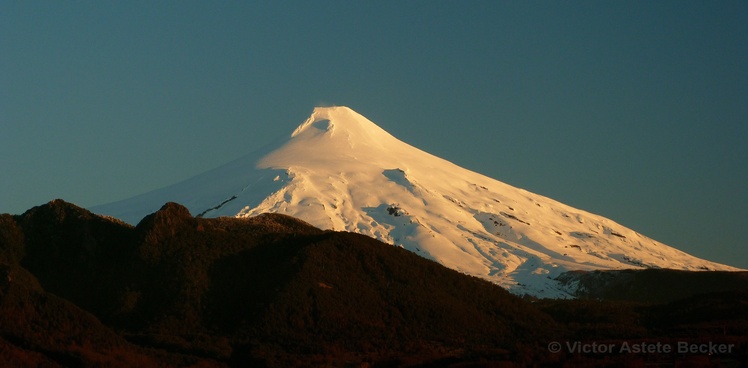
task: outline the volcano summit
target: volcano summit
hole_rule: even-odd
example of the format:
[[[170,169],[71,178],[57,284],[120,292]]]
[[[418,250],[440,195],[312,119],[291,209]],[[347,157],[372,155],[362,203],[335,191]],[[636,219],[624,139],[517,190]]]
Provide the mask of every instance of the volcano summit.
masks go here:
[[[732,267],[700,259],[649,238],[606,218],[571,207],[546,197],[517,188],[461,167],[400,141],[361,115],[346,107],[320,107],[288,137],[225,165],[173,185],[128,199],[92,208],[94,212],[114,216],[133,224],[168,201],[184,204],[195,215],[205,217],[231,216],[249,217],[268,212],[291,215],[320,228],[360,233],[406,249],[453,269],[497,283],[515,293],[549,297],[564,297],[570,292],[554,280],[561,273],[572,270],[599,270],[661,268],[688,270],[738,270]]]

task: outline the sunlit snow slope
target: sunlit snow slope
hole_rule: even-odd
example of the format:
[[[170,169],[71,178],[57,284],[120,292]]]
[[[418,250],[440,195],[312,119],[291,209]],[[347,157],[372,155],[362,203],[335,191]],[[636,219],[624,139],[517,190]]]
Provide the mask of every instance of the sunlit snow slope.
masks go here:
[[[207,217],[228,216],[244,217],[273,212],[295,216],[323,229],[345,230],[365,234],[402,247],[454,269],[495,282],[516,293],[561,298],[567,294],[553,279],[563,271],[654,267],[693,270],[731,270],[735,268],[700,259],[658,242],[607,219],[523,190],[460,167],[402,142],[348,107],[319,108],[287,138],[221,167],[168,187],[115,203],[92,208],[94,212],[110,215],[134,223],[169,201],[185,204],[193,214]]]

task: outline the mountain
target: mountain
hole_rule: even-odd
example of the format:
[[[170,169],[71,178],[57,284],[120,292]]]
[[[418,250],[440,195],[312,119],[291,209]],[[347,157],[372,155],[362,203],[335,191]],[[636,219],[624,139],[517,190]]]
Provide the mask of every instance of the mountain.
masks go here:
[[[250,217],[265,213],[280,213],[301,219],[319,228],[355,232],[401,247],[458,271],[494,282],[516,293],[547,297],[565,297],[575,292],[574,283],[560,283],[555,278],[568,271],[577,271],[659,268],[686,270],[738,270],[732,267],[700,259],[649,238],[608,219],[515,187],[458,166],[400,141],[361,115],[346,107],[320,107],[290,135],[240,159],[173,185],[121,201],[91,208],[94,212],[113,216],[133,224],[169,201],[181,203],[199,217]]]
[[[17,216],[0,215],[0,263],[3,273],[0,288],[0,356],[17,355],[20,361],[66,366],[341,366],[349,361],[389,361],[395,363],[405,358],[419,363],[450,356],[468,358],[475,354],[496,359],[524,359],[525,349],[535,350],[535,340],[560,329],[548,315],[490,282],[459,273],[407,251],[356,233],[324,231],[286,215],[266,214],[247,219],[208,219],[192,217],[186,208],[170,202],[134,226],[96,215],[60,199]]]
[[[16,215],[0,214],[0,359],[4,365],[22,367],[265,367],[367,366],[406,367],[640,366],[654,362],[670,366],[743,366],[748,363],[748,271],[735,273],[650,270],[631,271],[635,276],[613,280],[613,288],[639,287],[666,290],[674,284],[707,284],[731,279],[728,285],[713,286],[704,293],[664,303],[604,300],[604,293],[573,300],[520,298],[490,282],[455,271],[405,250],[360,234],[322,230],[302,221],[282,214],[264,214],[248,218],[194,218],[184,206],[169,202],[134,226],[109,217],[100,216],[60,199]],[[579,354],[565,344],[577,341],[613,345],[648,343],[733,346],[728,351],[656,352],[649,354]],[[562,342],[562,352],[550,349],[551,342]]]
[[[641,269],[635,270],[584,271],[569,271],[557,277],[561,283],[575,285],[575,296],[584,299],[622,300],[649,303],[659,303],[670,302],[691,297],[695,295],[721,292],[735,290],[743,290],[748,291],[748,272],[712,271],[689,271],[666,269]]]
[[[126,225],[96,216],[85,210],[59,200],[27,212],[24,216],[0,215],[0,360],[3,366],[24,367],[117,367],[220,366],[207,359],[163,350],[157,351],[134,344],[100,320],[101,311],[112,306],[112,276],[126,269],[119,267],[106,271],[111,264],[123,263],[121,258],[106,260],[110,256],[120,256],[124,253],[119,249],[125,239],[117,239]]]

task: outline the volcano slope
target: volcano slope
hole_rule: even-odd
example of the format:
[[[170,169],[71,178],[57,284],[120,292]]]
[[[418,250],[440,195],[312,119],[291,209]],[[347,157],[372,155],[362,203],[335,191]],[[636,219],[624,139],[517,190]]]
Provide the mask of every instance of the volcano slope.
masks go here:
[[[555,280],[564,272],[656,268],[736,271],[740,269],[698,258],[655,240],[604,217],[516,187],[462,167],[403,142],[360,114],[346,106],[315,108],[311,115],[290,134],[231,162],[169,186],[116,202],[91,208],[95,212],[113,216],[133,224],[168,201],[182,204],[198,217],[251,217],[264,213],[279,213],[295,217],[321,229],[355,232],[401,247],[460,272],[479,277],[500,285],[518,295],[528,294],[541,298],[555,298],[575,295],[574,283],[561,284]]]

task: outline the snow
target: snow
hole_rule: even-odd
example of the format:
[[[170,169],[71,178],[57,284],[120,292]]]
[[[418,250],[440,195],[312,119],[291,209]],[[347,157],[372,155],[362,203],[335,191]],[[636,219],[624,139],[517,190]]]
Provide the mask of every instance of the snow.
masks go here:
[[[223,166],[170,186],[129,199],[93,208],[94,212],[110,215],[131,223],[156,210],[168,200],[184,204],[193,214],[208,217],[226,216],[249,217],[268,212],[281,213],[297,217],[321,228],[361,233],[404,248],[456,270],[492,281],[516,293],[547,297],[567,297],[569,291],[553,279],[564,271],[655,267],[691,270],[737,270],[732,267],[702,260],[639,234],[606,218],[580,210],[463,168],[400,141],[369,120],[347,107],[320,107],[288,137]]]

